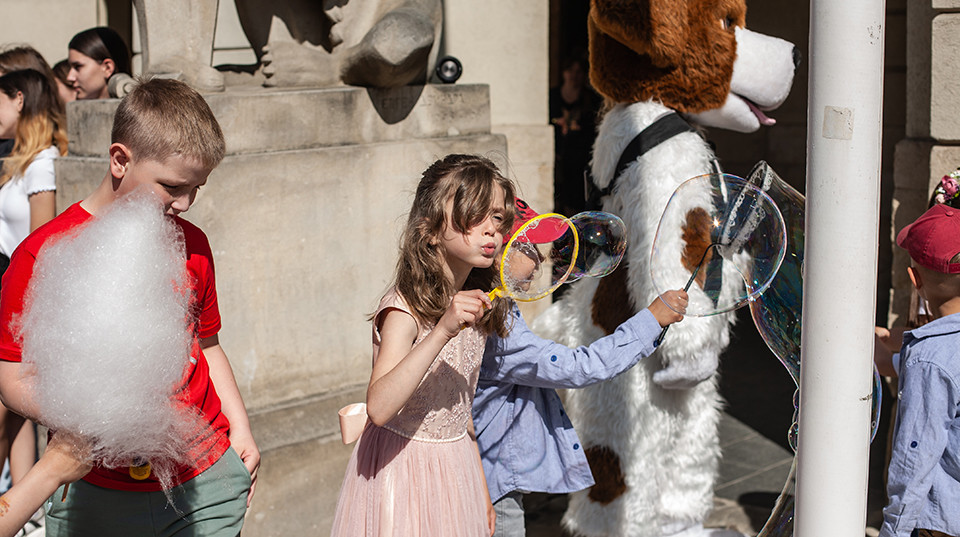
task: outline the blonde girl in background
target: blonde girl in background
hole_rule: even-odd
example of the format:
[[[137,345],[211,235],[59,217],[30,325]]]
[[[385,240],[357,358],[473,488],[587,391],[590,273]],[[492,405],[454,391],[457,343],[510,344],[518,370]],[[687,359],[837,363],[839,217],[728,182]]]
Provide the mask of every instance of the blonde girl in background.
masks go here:
[[[382,531],[396,535],[481,537],[492,535],[495,519],[477,449],[471,414],[481,359],[487,334],[507,335],[510,301],[501,299],[491,304],[485,292],[497,286],[495,259],[512,224],[515,188],[489,159],[472,155],[450,155],[434,163],[422,175],[401,241],[394,286],[387,292],[373,316],[373,367],[367,393],[368,422],[349,461],[338,503],[332,534],[336,536],[380,535]]]
[[[46,76],[31,69],[10,72],[0,77],[0,137],[9,137],[15,140],[12,152],[4,159],[0,175],[0,251],[8,260],[16,246],[32,231],[55,216],[55,194],[54,159],[66,154],[67,148],[65,117],[56,90]]]
[[[28,234],[54,217],[56,213],[55,192],[54,159],[67,153],[66,125],[63,106],[48,76],[32,69],[24,69],[7,73],[0,77],[0,139],[8,138],[14,140],[11,153],[3,159],[0,168],[0,275],[6,270],[14,250]],[[34,428],[30,422],[0,406],[0,465],[9,456],[11,481],[15,485],[27,474],[36,459],[36,444]]]

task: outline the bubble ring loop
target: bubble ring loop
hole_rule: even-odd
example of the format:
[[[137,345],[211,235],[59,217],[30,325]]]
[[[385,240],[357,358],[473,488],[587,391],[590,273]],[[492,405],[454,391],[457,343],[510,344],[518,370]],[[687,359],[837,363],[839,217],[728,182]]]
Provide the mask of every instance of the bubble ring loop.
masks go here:
[[[526,230],[535,228],[543,219],[552,218],[559,218],[572,229],[573,249],[572,259],[576,260],[579,250],[579,241],[577,229],[570,219],[558,213],[545,213],[532,218],[514,233],[503,250],[499,271],[501,285],[491,291],[488,296],[492,299],[505,294],[510,294],[505,288],[504,282],[508,279],[505,273],[506,255],[517,240]],[[511,296],[515,301],[526,302],[535,301],[548,295],[565,282],[575,268],[575,263],[571,262],[564,274],[552,285],[535,296],[522,298]]]

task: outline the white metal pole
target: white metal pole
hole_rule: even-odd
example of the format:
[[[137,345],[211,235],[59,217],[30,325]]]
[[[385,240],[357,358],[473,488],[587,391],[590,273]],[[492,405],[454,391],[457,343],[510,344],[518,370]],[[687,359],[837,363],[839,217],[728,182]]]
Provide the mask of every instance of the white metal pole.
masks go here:
[[[805,254],[802,329],[797,493],[794,530],[796,537],[863,537],[865,524],[871,403],[878,237],[885,1],[881,0],[811,0],[810,25]]]

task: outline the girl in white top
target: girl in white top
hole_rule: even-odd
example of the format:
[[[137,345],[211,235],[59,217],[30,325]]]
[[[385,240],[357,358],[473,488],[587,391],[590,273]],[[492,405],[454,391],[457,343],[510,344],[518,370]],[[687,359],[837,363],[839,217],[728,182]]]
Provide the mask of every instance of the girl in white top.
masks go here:
[[[56,212],[55,197],[54,158],[66,154],[67,146],[65,115],[55,87],[48,76],[32,69],[25,69],[7,73],[0,77],[0,139],[14,139],[13,149],[0,166],[0,263],[0,274],[5,271],[13,251],[28,234],[54,217]],[[34,427],[21,417],[0,406],[0,468],[9,454],[11,480],[15,484],[23,480],[35,461],[36,448]]]
[[[48,78],[37,71],[27,69],[8,73],[0,77],[0,138],[11,138],[15,140],[13,150],[0,167],[0,252],[9,258],[16,246],[32,231],[55,216],[55,197],[54,158],[66,153],[67,145],[63,108]]]

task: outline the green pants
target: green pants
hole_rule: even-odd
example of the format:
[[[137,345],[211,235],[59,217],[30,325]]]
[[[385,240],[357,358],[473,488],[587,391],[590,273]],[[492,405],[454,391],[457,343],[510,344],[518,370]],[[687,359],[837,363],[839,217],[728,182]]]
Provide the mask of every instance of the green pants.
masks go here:
[[[235,537],[240,534],[245,513],[247,496],[251,483],[250,475],[232,447],[211,467],[196,477],[171,491],[176,509],[170,506],[163,492],[136,492],[107,489],[81,481],[71,484],[65,501],[61,502],[62,487],[46,502],[46,536],[51,537],[123,537],[138,536],[177,537],[198,536]]]

